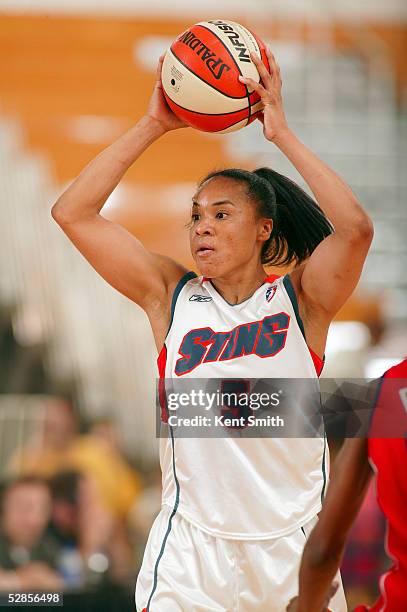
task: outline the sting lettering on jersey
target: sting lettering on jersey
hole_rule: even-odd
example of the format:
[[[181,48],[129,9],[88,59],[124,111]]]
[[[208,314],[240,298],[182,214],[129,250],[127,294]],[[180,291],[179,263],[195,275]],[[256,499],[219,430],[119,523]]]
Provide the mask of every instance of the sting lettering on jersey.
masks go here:
[[[209,327],[190,330],[184,337],[178,351],[181,356],[177,361],[175,367],[175,373],[179,376],[189,373],[203,363],[235,359],[247,355],[254,354],[261,358],[272,357],[281,351],[285,345],[290,320],[290,316],[284,312],[266,316],[263,320],[242,324],[229,331],[216,332]]]

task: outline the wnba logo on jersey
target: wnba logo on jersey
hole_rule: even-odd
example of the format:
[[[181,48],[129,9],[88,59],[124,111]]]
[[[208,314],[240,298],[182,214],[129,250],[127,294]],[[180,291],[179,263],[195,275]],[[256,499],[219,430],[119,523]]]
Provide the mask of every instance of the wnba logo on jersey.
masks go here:
[[[229,360],[253,354],[261,358],[271,357],[277,354],[284,348],[290,322],[290,317],[285,311],[266,317],[260,321],[251,322],[240,325],[229,331],[216,332],[209,327],[191,330],[184,336],[178,351],[181,356],[177,361],[175,367],[175,373],[179,376],[189,373],[203,363]]]
[[[277,286],[271,286],[273,287],[269,287],[266,292],[266,301],[269,302],[271,301],[275,294],[277,289]]]

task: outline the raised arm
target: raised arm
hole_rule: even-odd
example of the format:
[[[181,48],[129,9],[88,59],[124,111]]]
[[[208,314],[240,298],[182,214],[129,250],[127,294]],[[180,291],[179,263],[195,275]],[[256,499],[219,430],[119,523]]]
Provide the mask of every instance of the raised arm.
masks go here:
[[[258,91],[265,106],[263,120],[265,137],[277,146],[296,168],[312,191],[320,207],[334,227],[334,233],[323,240],[318,246],[301,269],[301,275],[297,287],[301,301],[312,311],[319,311],[326,320],[330,321],[353,291],[359,279],[362,269],[373,235],[372,222],[349,187],[339,176],[304,145],[289,128],[284,113],[281,92],[282,83],[279,69],[272,54],[268,51],[271,75],[257,56],[252,56],[261,76],[262,84],[257,84],[250,79],[240,79]]]
[[[138,123],[90,162],[52,207],[52,216],[75,246],[104,279],[120,292],[141,306],[147,313],[153,325],[155,320],[160,321],[161,328],[166,329],[166,317],[169,321],[169,300],[174,287],[186,270],[168,257],[154,254],[145,249],[139,240],[121,226],[104,218],[100,213],[107,199],[129,168],[149,146],[166,132],[185,126],[175,116],[167,106],[163,97],[161,79],[161,57],[157,72],[157,80],[147,113]],[[157,344],[161,343],[160,333],[155,333]]]

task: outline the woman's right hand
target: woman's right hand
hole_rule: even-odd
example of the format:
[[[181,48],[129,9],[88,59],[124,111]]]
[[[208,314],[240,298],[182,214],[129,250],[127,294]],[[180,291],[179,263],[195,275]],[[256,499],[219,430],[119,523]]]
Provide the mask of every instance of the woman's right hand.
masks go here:
[[[161,76],[164,54],[159,59],[156,76],[156,83],[148,107],[147,116],[159,122],[165,131],[165,132],[189,126],[176,116],[170,108],[165,100]]]

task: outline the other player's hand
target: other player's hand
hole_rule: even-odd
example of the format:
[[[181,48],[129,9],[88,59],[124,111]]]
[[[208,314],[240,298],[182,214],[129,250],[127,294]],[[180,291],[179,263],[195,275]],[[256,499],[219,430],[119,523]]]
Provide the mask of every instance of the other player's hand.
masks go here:
[[[164,53],[159,59],[156,75],[156,82],[148,107],[147,115],[161,124],[165,132],[181,128],[188,126],[173,113],[166,101],[164,96],[161,76],[163,60],[164,60]]]
[[[266,53],[270,67],[270,73],[267,69],[265,65],[258,55],[251,53],[251,58],[259,73],[261,81],[258,83],[251,78],[239,77],[240,81],[258,93],[264,106],[263,113],[259,115],[259,119],[263,124],[263,131],[266,138],[271,141],[277,138],[281,132],[288,129],[287,122],[284,111],[281,91],[282,89],[282,81],[279,67],[273,55],[268,47],[266,47]]]

